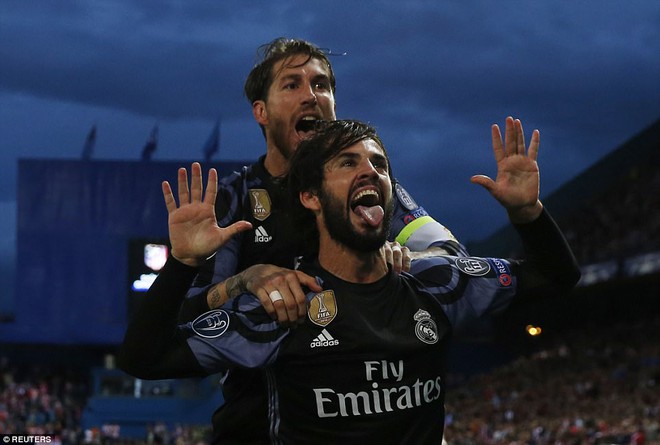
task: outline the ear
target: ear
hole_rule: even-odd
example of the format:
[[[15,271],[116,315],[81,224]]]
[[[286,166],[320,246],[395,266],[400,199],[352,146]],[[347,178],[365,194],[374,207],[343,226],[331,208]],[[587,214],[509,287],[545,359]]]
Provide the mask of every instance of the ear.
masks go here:
[[[253,116],[257,123],[261,125],[268,125],[268,118],[265,101],[261,100],[257,100],[252,104],[252,108]]]
[[[316,194],[310,191],[299,192],[299,198],[302,205],[306,208],[316,213],[321,207],[318,197]]]

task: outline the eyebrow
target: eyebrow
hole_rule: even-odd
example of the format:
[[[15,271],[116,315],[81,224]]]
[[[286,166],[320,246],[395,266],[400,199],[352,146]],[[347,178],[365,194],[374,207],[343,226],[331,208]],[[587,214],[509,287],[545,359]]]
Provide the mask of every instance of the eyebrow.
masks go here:
[[[342,150],[333,158],[338,161],[342,159],[357,159],[362,157],[362,154],[357,153],[349,152]],[[372,153],[367,156],[371,160],[375,159],[375,160],[384,162],[388,164],[387,158],[384,154],[380,153]]]
[[[300,81],[299,80],[303,77],[299,74],[295,73],[292,73],[288,74],[284,74],[278,77],[277,82],[280,83],[286,82],[292,80]]]

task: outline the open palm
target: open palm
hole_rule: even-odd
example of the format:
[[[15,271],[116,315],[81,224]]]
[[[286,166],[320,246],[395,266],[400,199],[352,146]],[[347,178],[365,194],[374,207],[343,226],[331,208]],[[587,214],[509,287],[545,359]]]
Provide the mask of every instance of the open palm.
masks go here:
[[[214,206],[217,194],[217,172],[214,168],[210,170],[205,194],[203,188],[201,166],[198,162],[191,165],[191,182],[189,190],[186,168],[178,169],[178,207],[170,185],[166,180],[162,184],[162,189],[165,202],[168,212],[168,223],[170,240],[172,247],[172,255],[180,261],[191,266],[198,266],[221,247],[233,236],[239,232],[250,229],[252,225],[246,221],[239,221],[225,228],[218,227]]]
[[[493,151],[497,165],[497,175],[495,181],[484,175],[476,175],[471,178],[472,182],[480,185],[487,189],[495,199],[505,207],[513,222],[525,222],[535,218],[540,212],[539,190],[540,176],[537,161],[540,139],[539,131],[534,129],[528,150],[526,150],[523,129],[520,121],[509,116],[506,120],[506,129],[504,143],[502,140],[500,131],[497,125],[492,126]]]

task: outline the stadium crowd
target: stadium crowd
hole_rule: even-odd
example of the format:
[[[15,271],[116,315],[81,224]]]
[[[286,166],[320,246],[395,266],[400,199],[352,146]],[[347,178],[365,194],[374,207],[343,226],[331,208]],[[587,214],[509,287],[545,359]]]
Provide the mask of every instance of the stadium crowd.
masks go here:
[[[610,260],[647,252],[660,251],[660,219],[657,215],[660,204],[660,169],[656,163],[650,162],[631,169],[618,181],[574,212],[568,218],[559,221],[570,244],[579,262],[585,264]]]
[[[18,365],[7,357],[0,357],[0,434],[53,435],[64,443],[79,443],[82,436],[80,429],[80,421],[86,398],[89,396],[88,375],[79,371],[47,365],[24,364]]]
[[[532,355],[520,358],[491,372],[479,374],[449,390],[447,399],[446,438],[450,445],[489,444],[523,444],[527,445],[564,444],[660,444],[660,316],[650,320],[609,326],[591,325],[566,333]]]

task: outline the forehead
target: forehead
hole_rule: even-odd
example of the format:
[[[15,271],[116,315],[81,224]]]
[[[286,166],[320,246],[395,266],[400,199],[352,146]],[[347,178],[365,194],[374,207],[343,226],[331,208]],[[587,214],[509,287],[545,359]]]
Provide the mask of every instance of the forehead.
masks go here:
[[[360,141],[341,150],[339,154],[344,153],[359,154],[363,154],[368,156],[377,155],[386,156],[382,147],[376,142],[372,139],[365,139]]]
[[[316,57],[309,58],[309,55],[305,54],[296,54],[285,58],[277,62],[273,65],[272,72],[274,75],[273,80],[292,75],[302,75],[317,76],[322,75],[328,77],[330,76],[329,70],[327,64]]]

